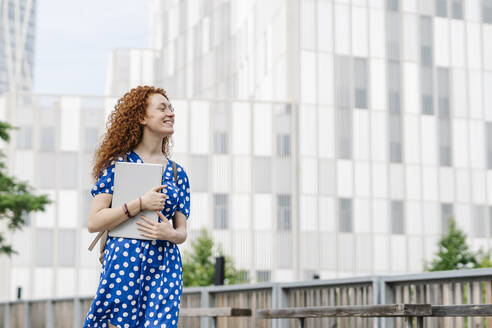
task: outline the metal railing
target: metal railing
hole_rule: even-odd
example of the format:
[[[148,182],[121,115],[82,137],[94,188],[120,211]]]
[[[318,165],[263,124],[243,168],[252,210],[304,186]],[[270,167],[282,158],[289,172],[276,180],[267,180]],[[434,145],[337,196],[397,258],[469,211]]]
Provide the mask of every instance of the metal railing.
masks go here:
[[[253,316],[249,317],[218,318],[216,327],[270,327],[274,328],[295,327],[296,321],[287,319],[266,320],[255,317],[256,310],[268,308],[319,306],[360,305],[403,303],[430,303],[434,305],[447,304],[483,304],[492,303],[492,269],[459,270],[395,276],[373,276],[286,283],[268,283],[184,288],[181,298],[181,308],[192,307],[228,307],[251,308]],[[94,297],[77,297],[73,298],[29,300],[6,302],[0,302],[0,321],[4,327],[19,328],[36,328],[81,327]],[[405,322],[400,318],[307,318],[304,327],[403,327]],[[427,327],[492,327],[492,317],[483,318],[479,317],[458,318],[425,318]],[[179,327],[211,327],[211,318],[180,318]]]

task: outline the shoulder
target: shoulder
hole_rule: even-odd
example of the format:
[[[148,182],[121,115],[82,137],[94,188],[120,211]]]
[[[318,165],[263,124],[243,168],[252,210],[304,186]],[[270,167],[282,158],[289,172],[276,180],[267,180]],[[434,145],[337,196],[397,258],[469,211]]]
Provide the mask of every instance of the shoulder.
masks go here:
[[[188,176],[186,171],[184,167],[179,163],[173,160],[170,160],[175,163],[177,172],[178,179],[179,178],[183,179],[187,181],[188,180]]]

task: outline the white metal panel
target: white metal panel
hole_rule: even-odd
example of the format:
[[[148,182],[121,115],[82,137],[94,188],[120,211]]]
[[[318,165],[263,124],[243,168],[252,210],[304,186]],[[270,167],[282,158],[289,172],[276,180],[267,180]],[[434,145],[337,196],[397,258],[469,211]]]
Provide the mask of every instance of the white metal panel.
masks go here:
[[[318,114],[318,156],[321,158],[335,158],[335,140],[334,109],[331,107],[319,107]]]
[[[436,120],[435,116],[425,115],[421,115],[421,137],[422,159],[422,164],[437,165],[438,161],[437,136],[436,124]]]
[[[471,185],[470,187],[471,178],[468,170],[466,169],[456,169],[456,185],[459,186],[456,190],[457,191],[456,200],[459,202],[469,202],[471,197],[470,192],[471,194]]]
[[[383,233],[389,233],[389,215],[388,200],[376,200],[376,199],[372,201],[372,230],[374,234]]]
[[[254,155],[263,155],[268,156],[272,154],[272,110],[270,104],[262,104],[258,103],[254,105],[253,114],[253,128],[254,150]]]
[[[319,197],[319,231],[324,232],[332,232],[336,231],[336,219],[335,202],[334,198],[330,197]]]
[[[318,189],[317,160],[313,158],[305,158],[300,160],[300,173],[301,193],[306,194],[316,194]],[[288,176],[284,178],[289,178]]]
[[[370,138],[369,119],[369,112],[365,110],[354,110],[353,113],[353,158],[357,160],[368,160],[369,158],[370,145],[369,142]]]
[[[422,195],[424,200],[428,200],[437,201],[438,197],[437,192],[438,192],[437,169],[436,167],[428,167],[424,166],[422,170],[422,183],[423,195]]]
[[[378,58],[385,58],[385,23],[385,19],[384,10],[374,9],[369,9],[369,20],[370,40],[369,44],[371,57]]]
[[[405,170],[406,180],[406,198],[414,200],[420,200],[422,195],[421,191],[422,185],[421,169],[419,165],[407,165]]]
[[[226,193],[231,191],[231,160],[230,156],[226,155],[214,155],[211,160],[212,168],[212,188],[213,192],[220,193]]]
[[[370,171],[370,167],[369,162],[354,161],[354,180],[356,181],[355,186],[355,196],[369,197],[371,194],[371,187],[370,178],[371,176]]]
[[[190,116],[191,124],[190,128],[191,148],[191,152],[197,154],[206,154],[209,152],[210,129],[209,119],[210,103],[205,101],[191,101]]]
[[[353,227],[355,233],[371,233],[371,218],[370,203],[369,199],[355,198],[354,201],[354,212],[353,219],[354,223]]]
[[[455,201],[455,182],[453,169],[449,167],[439,167],[439,177],[440,199],[441,201],[451,203]]]
[[[250,217],[251,219],[251,198],[250,194],[232,194],[231,201],[232,205],[231,218],[232,228],[235,230],[248,230],[251,226]]]
[[[350,28],[349,21],[350,23],[349,10],[349,6],[341,4],[335,3],[335,15],[334,13],[335,21],[335,29],[336,33],[334,33],[335,41],[335,51],[337,54],[348,55],[350,54],[350,42],[351,38],[350,33]]]
[[[483,121],[470,120],[469,123],[470,141],[469,145],[470,153],[470,166],[473,168],[485,168],[486,159],[485,158],[486,145],[485,144],[485,133],[484,128],[485,126]]]
[[[254,231],[267,231],[270,233],[276,224],[274,225],[274,221],[276,223],[276,217],[277,216],[273,217],[274,213],[272,206],[272,194],[256,194],[252,197],[254,197],[253,213],[254,217]]]
[[[449,48],[449,27],[448,22],[450,21],[446,18],[440,17],[434,17],[434,31],[433,35],[434,39],[435,57],[435,66],[449,66],[450,62],[449,55],[450,57]]]
[[[317,133],[316,129],[317,125],[317,112],[315,106],[305,105],[301,105],[299,113],[299,127],[300,127],[299,131],[300,147],[299,151],[301,155],[308,156],[315,156],[317,147]]]
[[[57,220],[59,228],[75,228],[78,226],[77,217],[77,213],[79,212],[78,199],[78,192],[75,190],[59,190],[58,193],[58,200],[57,198],[58,208],[57,206],[58,211]]]
[[[300,196],[300,212],[299,223],[300,231],[318,231],[318,215],[317,196]]]
[[[351,30],[352,34],[352,55],[360,57],[368,57],[368,52],[367,25],[368,21],[367,14],[367,8],[363,7],[353,6],[351,7],[352,19],[352,26]]]
[[[233,180],[232,189],[236,192],[249,192],[251,189],[251,160],[249,156],[235,156],[233,159]]]
[[[343,160],[339,159],[337,162],[337,185],[338,195],[341,197],[353,197],[353,165],[352,161],[348,160]]]
[[[251,107],[249,103],[243,102],[232,102],[232,115],[231,119],[232,125],[231,129],[232,133],[232,148],[231,150],[233,154],[251,154]]]
[[[61,98],[60,137],[60,147],[62,151],[78,151],[80,147],[80,111],[81,99],[80,97],[62,96]]]
[[[403,88],[403,93],[404,109],[406,113],[412,113],[416,114],[420,113],[420,105],[419,82],[418,65],[414,63],[404,63],[403,68],[403,75],[404,79]]]

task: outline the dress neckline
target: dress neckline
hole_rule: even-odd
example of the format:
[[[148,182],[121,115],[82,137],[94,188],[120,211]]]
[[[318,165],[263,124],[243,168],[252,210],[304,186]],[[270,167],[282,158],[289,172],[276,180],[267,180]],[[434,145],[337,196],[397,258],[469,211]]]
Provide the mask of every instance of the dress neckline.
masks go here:
[[[145,163],[142,159],[136,152],[132,150],[131,153],[133,153],[137,158],[138,159],[142,162],[140,163]],[[164,171],[166,170],[170,163],[171,162],[168,157],[166,157],[167,163],[166,167],[165,165],[165,169]],[[157,163],[153,163],[151,164],[155,164]]]

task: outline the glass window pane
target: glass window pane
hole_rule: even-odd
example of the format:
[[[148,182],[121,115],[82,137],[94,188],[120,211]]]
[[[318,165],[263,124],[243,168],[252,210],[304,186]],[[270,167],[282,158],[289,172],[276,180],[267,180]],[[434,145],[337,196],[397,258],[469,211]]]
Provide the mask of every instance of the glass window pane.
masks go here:
[[[37,229],[36,240],[35,256],[36,260],[36,266],[43,267],[49,267],[53,266],[53,249],[54,245],[53,242],[54,237],[53,236],[53,229]]]
[[[20,126],[18,130],[16,130],[17,138],[17,148],[20,149],[31,149],[32,147],[32,126]]]
[[[208,181],[209,165],[208,156],[204,155],[191,155],[191,161],[190,180],[193,181],[193,186],[192,184],[193,191],[201,192],[205,192],[209,190],[208,186],[209,182]]]
[[[58,265],[64,267],[71,266],[75,266],[75,239],[76,241],[75,229],[60,229],[58,233]]]
[[[367,88],[368,82],[367,84],[368,79],[367,74],[368,74],[367,69],[367,59],[357,58],[354,61],[354,72],[355,104],[355,108],[367,108]]]
[[[404,219],[403,202],[401,201],[392,200],[391,203],[391,229],[393,234],[403,234],[404,232]]]
[[[447,0],[435,0],[435,7],[436,16],[445,17],[447,17]]]
[[[267,282],[271,280],[271,274],[269,270],[260,270],[256,271],[256,278],[257,282]]]
[[[214,229],[228,229],[229,216],[228,201],[228,194],[214,194]]]
[[[342,232],[352,232],[353,228],[352,227],[352,216],[353,218],[352,212],[353,214],[352,207],[352,199],[340,198],[339,201],[339,231]]]
[[[277,229],[283,231],[289,231],[292,229],[291,218],[291,195],[277,195]]]
[[[430,17],[426,16],[420,16],[420,29],[421,61],[421,65],[426,66],[432,66],[433,60],[433,52],[432,48],[433,42],[433,36],[432,21]]]
[[[61,188],[66,189],[73,189],[77,188],[77,180],[79,175],[78,172],[78,154],[75,152],[61,152],[60,159],[61,159],[60,178],[60,184]]]
[[[55,189],[55,183],[56,177],[55,164],[56,158],[55,153],[44,153],[40,152],[38,156],[37,176],[38,180],[38,187],[45,189]]]
[[[483,11],[482,9],[483,23],[485,23],[492,24],[492,0],[483,0]]]
[[[254,184],[255,192],[262,192],[264,193],[271,192],[271,159],[268,157],[263,157],[255,156],[254,159],[253,164]]]
[[[463,0],[452,0],[452,18],[457,19],[463,19]]]
[[[445,203],[441,204],[441,230],[443,234],[444,234],[448,233],[449,229],[449,222],[450,220],[453,216],[453,204],[448,203]]]
[[[54,126],[41,126],[40,133],[41,133],[40,142],[40,151],[55,151],[55,131],[56,131]]]
[[[433,115],[433,76],[432,67],[421,67],[421,90],[422,94],[421,98],[422,100],[422,114]]]

